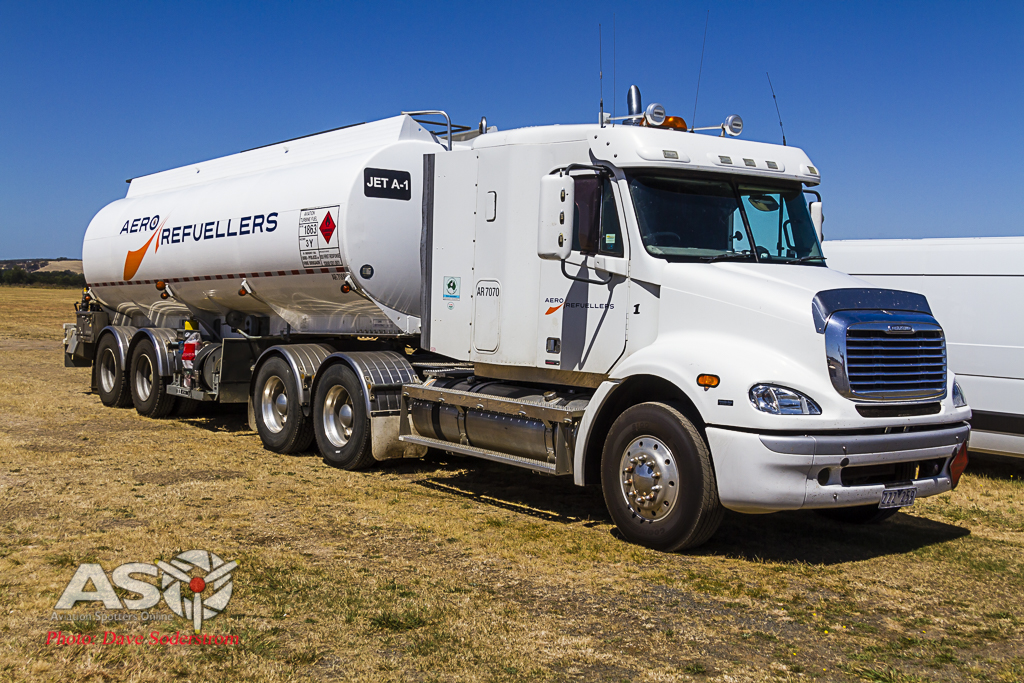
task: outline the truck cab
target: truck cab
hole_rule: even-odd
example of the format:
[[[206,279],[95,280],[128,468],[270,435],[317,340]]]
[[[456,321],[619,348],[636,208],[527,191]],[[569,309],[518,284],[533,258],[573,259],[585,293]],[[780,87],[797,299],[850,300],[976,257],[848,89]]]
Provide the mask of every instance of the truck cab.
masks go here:
[[[821,174],[801,149],[636,125],[582,125],[532,128],[482,135],[461,149],[435,156],[430,297],[425,309],[424,347],[474,363],[475,376],[514,382],[568,386],[592,393],[573,445],[576,483],[603,483],[610,510],[620,507],[616,523],[635,526],[642,542],[682,500],[663,486],[645,506],[635,502],[642,493],[629,483],[633,457],[608,451],[616,420],[631,406],[657,403],[670,421],[681,415],[704,442],[708,462],[694,478],[711,474],[720,506],[751,514],[812,507],[852,521],[879,521],[916,497],[949,491],[959,476],[970,415],[946,367],[944,337],[923,296],[878,288],[828,267],[820,246],[821,204],[813,189]],[[651,469],[652,481],[681,474]],[[612,477],[601,472],[609,460],[617,460]]]

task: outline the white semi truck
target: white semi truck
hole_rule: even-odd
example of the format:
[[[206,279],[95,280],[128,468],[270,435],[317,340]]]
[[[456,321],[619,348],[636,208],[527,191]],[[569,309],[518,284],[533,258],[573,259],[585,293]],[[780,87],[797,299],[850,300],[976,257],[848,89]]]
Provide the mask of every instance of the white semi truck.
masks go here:
[[[970,413],[946,364],[945,337],[924,296],[876,287],[826,267],[820,252],[821,203],[806,201],[820,174],[801,149],[734,139],[743,124],[731,116],[716,136],[697,134],[655,104],[643,110],[636,90],[624,124],[556,125],[497,132],[493,127],[456,133],[444,112],[418,112],[313,135],[130,180],[127,196],[103,208],[90,223],[82,246],[87,287],[74,324],[65,325],[65,363],[93,367],[93,388],[108,406],[130,406],[149,417],[187,413],[203,401],[250,403],[250,419],[267,449],[290,454],[316,444],[326,461],[347,469],[365,468],[379,459],[421,456],[430,447],[601,485],[610,515],[627,540],[669,551],[696,546],[714,534],[725,508],[752,514],[806,508],[854,522],[879,521],[918,498],[950,491],[965,469]]]

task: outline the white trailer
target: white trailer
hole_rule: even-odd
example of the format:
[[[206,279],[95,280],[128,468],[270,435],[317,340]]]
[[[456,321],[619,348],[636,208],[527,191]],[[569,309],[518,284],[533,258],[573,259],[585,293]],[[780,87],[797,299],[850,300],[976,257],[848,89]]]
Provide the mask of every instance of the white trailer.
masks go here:
[[[970,413],[946,364],[945,337],[924,296],[875,287],[824,266],[820,250],[821,201],[806,202],[820,174],[801,149],[737,140],[742,123],[731,116],[717,136],[695,134],[655,105],[641,111],[637,91],[626,124],[570,125],[454,133],[444,112],[420,112],[314,135],[131,180],[127,196],[99,211],[86,232],[83,250],[87,287],[74,324],[66,325],[66,363],[92,366],[94,391],[109,406],[129,406],[152,418],[193,410],[200,401],[249,402],[251,420],[266,448],[287,454],[315,443],[327,461],[352,470],[392,457],[415,457],[435,448],[602,486],[610,515],[628,540],[666,550],[697,546],[715,533],[724,508],[750,513],[807,508],[854,522],[878,521],[918,498],[951,490],[965,467]]]
[[[1024,237],[987,237],[983,238],[910,239],[887,239],[828,241],[824,246],[830,267],[855,275],[880,287],[894,287],[925,294],[937,318],[942,320],[947,339],[949,366],[958,378],[973,409],[970,450],[1019,457],[1024,456],[1024,322],[1014,312],[1024,300]]]

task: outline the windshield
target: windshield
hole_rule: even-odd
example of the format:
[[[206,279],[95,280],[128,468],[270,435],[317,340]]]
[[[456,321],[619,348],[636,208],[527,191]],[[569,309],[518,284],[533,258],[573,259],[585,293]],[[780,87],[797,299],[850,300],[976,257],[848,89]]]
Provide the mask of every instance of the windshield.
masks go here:
[[[627,175],[645,249],[654,256],[674,261],[711,261],[728,259],[783,263],[804,262],[821,266],[824,262],[815,230],[800,186],[782,187],[693,178],[656,173],[636,173]]]

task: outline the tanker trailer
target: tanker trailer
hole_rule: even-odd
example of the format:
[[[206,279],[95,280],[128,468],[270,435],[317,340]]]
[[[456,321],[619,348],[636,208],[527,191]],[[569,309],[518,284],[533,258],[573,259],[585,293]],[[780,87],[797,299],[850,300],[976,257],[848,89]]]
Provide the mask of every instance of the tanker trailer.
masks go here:
[[[433,448],[602,486],[610,515],[627,539],[665,551],[697,546],[714,534],[725,508],[751,514],[806,507],[851,523],[881,521],[918,498],[954,488],[966,464],[969,410],[945,361],[945,337],[924,296],[875,287],[826,267],[820,248],[821,202],[805,199],[821,177],[802,149],[737,140],[743,122],[732,116],[711,135],[695,135],[657,104],[641,110],[638,90],[625,121],[507,130],[453,128],[444,112],[420,112],[335,130],[131,180],[127,196],[99,211],[86,232],[82,254],[87,282],[75,323],[65,325],[65,362],[93,367],[93,389],[107,406],[130,406],[149,418],[188,413],[205,401],[249,403],[249,420],[268,450],[294,454],[315,444],[328,463],[348,469],[363,469],[382,459],[419,456]]]

